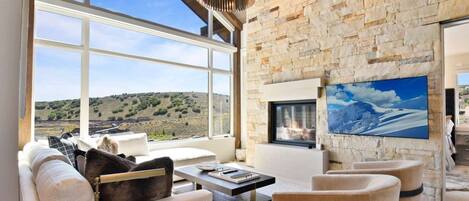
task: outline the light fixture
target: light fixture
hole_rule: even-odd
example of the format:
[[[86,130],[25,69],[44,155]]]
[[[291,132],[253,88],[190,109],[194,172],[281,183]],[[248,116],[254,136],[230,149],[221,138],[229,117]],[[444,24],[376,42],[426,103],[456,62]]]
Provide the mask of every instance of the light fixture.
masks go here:
[[[204,6],[213,10],[224,12],[228,12],[241,11],[246,9],[254,4],[255,0],[197,0],[198,2]]]

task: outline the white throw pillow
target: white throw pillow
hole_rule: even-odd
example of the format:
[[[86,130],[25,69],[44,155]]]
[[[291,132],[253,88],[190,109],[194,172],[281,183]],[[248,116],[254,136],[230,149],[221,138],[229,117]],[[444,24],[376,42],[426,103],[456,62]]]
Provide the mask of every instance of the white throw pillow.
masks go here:
[[[49,201],[90,201],[94,200],[93,191],[91,186],[85,178],[76,171],[73,167],[66,163],[62,161],[58,160],[53,160],[44,163],[39,169],[37,176],[35,180],[37,190],[40,200]]]
[[[138,134],[133,134],[118,136],[113,136],[113,140],[114,138],[119,144],[118,151],[119,149],[118,153],[122,153],[126,155],[127,156],[139,156],[148,155],[149,151],[146,133],[140,133]]]
[[[85,137],[83,138],[79,138],[76,140],[78,148],[79,149],[83,151],[88,151],[88,150],[93,148],[96,149],[97,147],[97,139],[89,137]]]
[[[35,155],[36,155],[38,150],[43,149],[47,149],[48,147],[43,145],[43,144],[33,141],[32,142],[28,142],[23,148],[23,159],[25,160],[31,165],[33,159]]]
[[[32,158],[31,169],[33,174],[33,178],[35,179],[41,166],[46,162],[53,160],[60,160],[68,164],[72,167],[70,160],[58,150],[50,148],[45,148],[47,149],[39,149],[33,159]]]

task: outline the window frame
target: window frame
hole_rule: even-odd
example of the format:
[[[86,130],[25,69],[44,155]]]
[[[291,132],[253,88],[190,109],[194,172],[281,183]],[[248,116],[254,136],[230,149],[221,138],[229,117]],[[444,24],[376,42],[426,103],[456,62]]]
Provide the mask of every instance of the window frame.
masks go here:
[[[234,75],[233,73],[235,54],[239,49],[233,43],[233,34],[236,29],[220,13],[209,10],[208,29],[208,38],[155,23],[154,23],[90,6],[89,0],[84,0],[84,3],[77,2],[72,0],[36,0],[36,5],[35,9],[56,14],[77,18],[82,20],[82,25],[81,44],[77,45],[45,39],[38,38],[34,38],[34,46],[41,46],[66,50],[77,51],[81,53],[81,73],[80,120],[80,137],[88,137],[89,133],[89,80],[90,54],[97,54],[159,64],[169,64],[176,67],[207,71],[208,75],[208,137],[210,140],[213,136],[226,135],[214,133],[213,110],[213,74],[224,74],[230,76],[230,131],[229,135],[234,136],[234,84]],[[187,44],[206,48],[208,52],[208,66],[204,67],[148,57],[94,48],[90,48],[90,23],[91,21],[109,25],[115,27],[146,34]],[[217,41],[213,39],[213,16],[231,31],[231,44]],[[216,69],[213,65],[213,52],[216,51],[226,53],[230,55],[230,60],[231,70]],[[34,121],[31,130],[34,137]],[[34,108],[35,101],[32,102]]]

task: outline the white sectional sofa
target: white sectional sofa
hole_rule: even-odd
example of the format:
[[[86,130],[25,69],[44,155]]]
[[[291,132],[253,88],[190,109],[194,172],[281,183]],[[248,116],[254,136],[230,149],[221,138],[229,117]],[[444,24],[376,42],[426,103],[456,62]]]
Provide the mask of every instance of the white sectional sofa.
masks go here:
[[[84,177],[71,165],[69,160],[62,154],[56,150],[48,148],[46,145],[36,142],[29,142],[18,155],[21,198],[22,201],[67,201],[71,200],[78,201],[90,201],[94,200],[92,187]],[[215,154],[205,150],[192,148],[178,148],[154,151],[148,151],[148,145],[146,141],[146,134],[120,137],[118,139],[123,152],[127,155],[135,155],[138,163],[158,157],[167,156],[174,160],[176,166],[187,165],[200,162],[211,161],[215,161]],[[212,201],[212,194],[204,190],[196,191],[175,195],[161,200],[163,201]]]
[[[136,156],[136,162],[139,163],[161,157],[168,157],[172,159],[174,163],[175,168],[183,166],[191,165],[204,162],[216,162],[216,154],[210,151],[204,149],[188,147],[172,148],[152,150],[150,151],[146,133],[140,133],[136,134],[131,134],[112,136],[119,144],[118,152],[126,155],[127,156]],[[90,148],[96,148],[97,138],[91,138],[87,139],[78,139],[78,145],[81,150],[87,150]],[[182,179],[174,175],[173,179],[175,182]]]

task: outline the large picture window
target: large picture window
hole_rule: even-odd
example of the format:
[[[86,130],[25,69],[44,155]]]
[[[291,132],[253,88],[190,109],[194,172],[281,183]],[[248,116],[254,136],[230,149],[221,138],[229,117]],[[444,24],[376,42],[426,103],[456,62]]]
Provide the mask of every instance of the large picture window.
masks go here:
[[[212,12],[200,7],[190,7],[192,1],[145,1],[150,7],[141,7],[117,2],[92,0],[81,2],[80,6],[87,9],[80,10],[75,3],[65,1],[60,6],[73,5],[61,12],[56,5],[51,5],[45,1],[37,0],[35,44],[34,84],[35,112],[35,137],[39,138],[68,132],[85,135],[148,133],[149,140],[156,141],[173,140],[231,134],[232,130],[232,59],[236,48],[228,43],[231,34],[214,32],[212,25],[207,19],[216,19]],[[180,23],[176,17],[174,22],[163,16],[175,14],[153,12],[152,6],[166,6],[169,10],[174,9],[195,13],[185,15],[185,20],[192,20],[197,23]],[[167,26],[182,30],[165,32]],[[84,12],[91,9],[94,13],[90,15]],[[128,24],[137,20],[138,25]],[[217,41],[221,35],[224,42]],[[158,23],[164,25],[160,30]]]
[[[458,99],[457,104],[458,104],[457,111],[457,116],[456,123],[458,126],[462,126],[469,127],[469,72],[465,73],[458,73],[457,78],[457,88],[456,90],[458,95]]]

